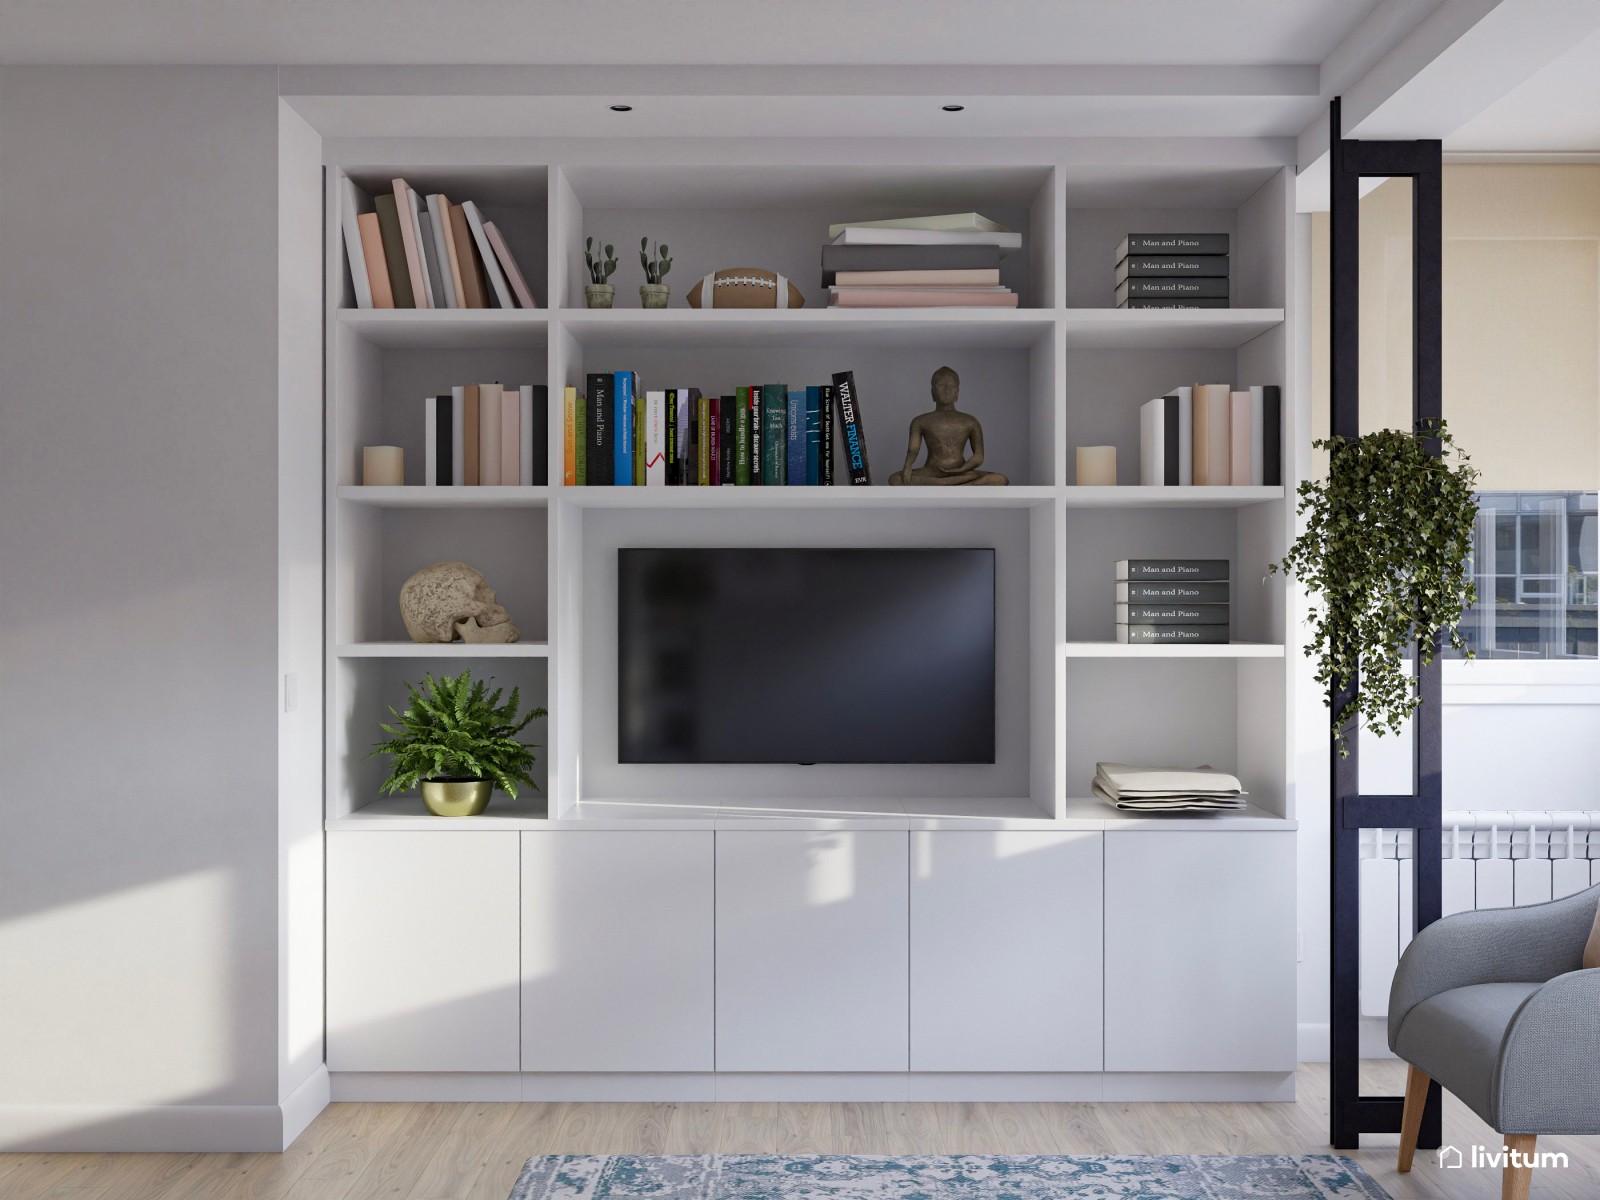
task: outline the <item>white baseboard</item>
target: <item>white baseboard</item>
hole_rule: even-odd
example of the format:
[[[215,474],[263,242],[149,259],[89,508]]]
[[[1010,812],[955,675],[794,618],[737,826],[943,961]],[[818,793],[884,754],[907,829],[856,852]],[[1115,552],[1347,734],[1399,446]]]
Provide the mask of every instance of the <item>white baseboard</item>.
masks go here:
[[[325,1108],[331,1101],[331,1085],[329,1073],[325,1065],[319,1063],[305,1081],[285,1098],[280,1106],[282,1118],[281,1149],[287,1149]]]
[[[734,1102],[1057,1101],[1062,1102],[1293,1101],[1294,1073],[755,1073],[336,1073],[331,1074],[331,1094],[334,1101],[421,1102],[499,1102],[528,1101],[615,1102]]]

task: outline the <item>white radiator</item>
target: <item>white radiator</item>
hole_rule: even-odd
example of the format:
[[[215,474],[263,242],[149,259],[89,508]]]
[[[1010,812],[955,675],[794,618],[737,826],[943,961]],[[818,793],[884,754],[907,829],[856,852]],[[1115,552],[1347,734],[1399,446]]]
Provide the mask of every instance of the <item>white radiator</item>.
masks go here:
[[[1442,913],[1538,903],[1568,895],[1600,883],[1600,811],[1448,811],[1443,815]],[[1379,829],[1362,831],[1361,864],[1361,1012],[1365,1017],[1386,1017],[1391,980],[1401,952],[1411,935],[1413,832],[1408,830]]]

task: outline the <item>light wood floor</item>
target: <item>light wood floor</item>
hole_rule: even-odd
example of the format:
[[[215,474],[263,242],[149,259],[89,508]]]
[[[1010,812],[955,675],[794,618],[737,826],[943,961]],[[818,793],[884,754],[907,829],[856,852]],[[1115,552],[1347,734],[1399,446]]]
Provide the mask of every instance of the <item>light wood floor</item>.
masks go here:
[[[1326,1068],[1309,1064],[1301,1067],[1298,1102],[1290,1104],[866,1104],[334,1104],[282,1155],[0,1155],[0,1198],[24,1200],[505,1200],[525,1158],[538,1153],[919,1153],[1196,1154],[1326,1153]],[[1492,1200],[1499,1195],[1498,1174],[1488,1170],[1439,1170],[1424,1152],[1409,1177],[1394,1172],[1396,1135],[1371,1135],[1354,1155],[1396,1200]],[[1569,1153],[1571,1168],[1536,1173],[1533,1195],[1551,1200],[1600,1199],[1600,1138],[1548,1138],[1538,1148]],[[1447,1096],[1446,1142],[1500,1146],[1482,1123]],[[1370,1064],[1367,1094],[1398,1094],[1403,1080],[1394,1063]]]

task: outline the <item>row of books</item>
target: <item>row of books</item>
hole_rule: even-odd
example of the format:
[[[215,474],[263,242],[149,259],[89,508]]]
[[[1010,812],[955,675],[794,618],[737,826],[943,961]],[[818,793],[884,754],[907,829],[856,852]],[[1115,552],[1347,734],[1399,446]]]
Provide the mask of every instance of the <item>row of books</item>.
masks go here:
[[[1116,563],[1115,582],[1116,602],[1115,641],[1136,644],[1226,644],[1230,641],[1229,560],[1189,559],[1123,559]]]
[[[1117,246],[1114,301],[1118,308],[1229,308],[1229,235],[1225,233],[1184,234],[1180,233],[1151,234],[1130,234]]]
[[[830,225],[828,242],[822,249],[823,286],[828,287],[830,307],[1017,307],[1018,296],[1000,283],[999,260],[1021,247],[1021,236],[976,212]]]
[[[392,191],[371,198],[346,176],[341,182],[341,226],[357,307],[365,309],[536,308],[533,296],[500,230],[483,216],[474,201],[453,204],[442,192],[423,197],[402,178],[391,180]]]
[[[872,483],[853,372],[834,373],[831,384],[792,388],[782,383],[743,385],[727,396],[702,395],[700,388],[641,389],[635,371],[587,374],[585,394],[569,386],[563,396],[563,479],[565,486],[829,486],[838,482],[864,486]],[[835,429],[839,436],[839,462],[835,458]]]
[[[449,394],[425,397],[425,486],[542,486],[547,483],[548,441],[548,393],[545,385],[504,386],[496,383],[455,386]]]
[[[1273,385],[1253,385],[1238,390],[1227,384],[1198,384],[1178,387],[1140,407],[1140,484],[1146,486],[1282,486],[1282,419],[1280,387]]]

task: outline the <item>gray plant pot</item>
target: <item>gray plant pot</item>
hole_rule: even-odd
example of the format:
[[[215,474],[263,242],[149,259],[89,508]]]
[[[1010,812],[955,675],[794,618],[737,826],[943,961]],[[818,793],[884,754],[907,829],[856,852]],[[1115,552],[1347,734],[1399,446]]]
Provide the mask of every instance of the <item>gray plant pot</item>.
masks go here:
[[[644,309],[663,309],[667,307],[670,291],[669,285],[648,283],[640,286],[641,305]]]
[[[614,305],[615,286],[608,284],[588,284],[584,286],[586,306],[591,309],[611,309]]]

